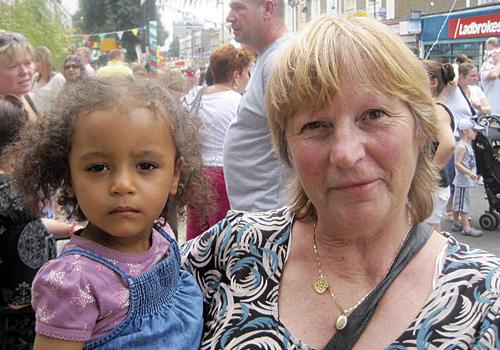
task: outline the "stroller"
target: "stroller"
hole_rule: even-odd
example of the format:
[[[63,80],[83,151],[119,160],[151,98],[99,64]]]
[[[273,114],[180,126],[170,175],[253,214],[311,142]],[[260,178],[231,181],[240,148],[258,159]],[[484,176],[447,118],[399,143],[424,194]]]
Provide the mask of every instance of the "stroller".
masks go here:
[[[476,137],[472,144],[474,150],[478,172],[483,178],[485,191],[489,205],[489,209],[485,211],[485,213],[480,216],[479,221],[480,226],[485,230],[493,230],[497,228],[500,223],[500,116],[482,116],[477,119],[478,124],[486,128],[478,132]]]

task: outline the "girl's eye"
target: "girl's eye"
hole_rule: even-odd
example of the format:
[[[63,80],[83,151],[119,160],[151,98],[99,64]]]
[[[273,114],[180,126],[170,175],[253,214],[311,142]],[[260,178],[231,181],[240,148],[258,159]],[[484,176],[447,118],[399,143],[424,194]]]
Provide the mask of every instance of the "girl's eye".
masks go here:
[[[140,170],[143,171],[147,171],[152,170],[157,168],[159,167],[155,164],[148,162],[143,162],[145,163],[141,163],[136,167]]]
[[[109,170],[107,169],[109,168],[105,165],[103,164],[96,164],[98,165],[93,165],[87,168],[88,171],[93,172],[101,172]]]

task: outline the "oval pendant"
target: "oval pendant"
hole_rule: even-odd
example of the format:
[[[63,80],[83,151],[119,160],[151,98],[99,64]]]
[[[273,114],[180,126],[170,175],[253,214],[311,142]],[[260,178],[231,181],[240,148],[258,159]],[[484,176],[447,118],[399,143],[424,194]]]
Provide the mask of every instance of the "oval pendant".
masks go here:
[[[328,283],[325,277],[323,276],[321,276],[317,278],[313,284],[313,288],[315,292],[319,294],[323,294],[326,290],[328,287]]]
[[[345,328],[347,324],[347,320],[348,320],[346,315],[342,314],[337,318],[336,323],[336,329],[340,331],[341,330]]]

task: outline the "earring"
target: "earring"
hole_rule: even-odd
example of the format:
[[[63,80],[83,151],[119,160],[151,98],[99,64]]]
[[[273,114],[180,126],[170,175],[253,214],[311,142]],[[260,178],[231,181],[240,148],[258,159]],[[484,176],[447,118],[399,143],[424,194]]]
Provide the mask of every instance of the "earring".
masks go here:
[[[182,183],[178,185],[177,193],[176,196],[178,197],[182,197],[184,193],[184,183],[183,185]]]

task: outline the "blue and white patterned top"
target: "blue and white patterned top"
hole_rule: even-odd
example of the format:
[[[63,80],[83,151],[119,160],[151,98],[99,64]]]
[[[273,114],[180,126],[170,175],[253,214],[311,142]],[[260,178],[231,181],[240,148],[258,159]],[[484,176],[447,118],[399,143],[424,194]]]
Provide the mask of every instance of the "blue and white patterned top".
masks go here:
[[[279,282],[289,251],[293,217],[287,207],[273,211],[249,214],[230,211],[225,219],[211,229],[182,247],[182,267],[191,272],[202,289],[205,305],[204,315],[205,323],[201,349],[312,349],[286,329],[278,317]],[[392,343],[385,349],[500,349],[499,331],[500,321],[499,311],[500,271],[500,259],[481,250],[472,249],[450,237],[443,266],[431,295],[410,326]]]

